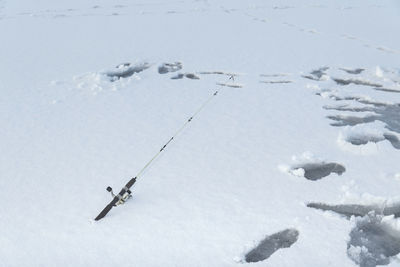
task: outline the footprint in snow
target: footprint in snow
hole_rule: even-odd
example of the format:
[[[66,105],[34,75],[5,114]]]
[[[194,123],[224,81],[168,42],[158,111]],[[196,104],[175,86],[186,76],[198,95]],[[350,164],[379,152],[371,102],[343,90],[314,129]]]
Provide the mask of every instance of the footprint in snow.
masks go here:
[[[315,181],[330,175],[331,173],[335,173],[339,175],[342,175],[345,171],[346,170],[344,166],[340,164],[332,162],[326,163],[328,162],[319,162],[315,163],[311,163],[295,166],[291,169],[295,172],[301,171],[301,169],[304,173],[303,176],[309,180]]]
[[[158,73],[161,74],[165,74],[171,72],[175,72],[182,69],[183,66],[181,62],[176,62],[172,63],[165,63],[161,64],[158,68]]]
[[[349,74],[359,74],[363,72],[364,71],[366,70],[362,68],[349,69],[347,68],[338,68],[341,70]]]
[[[329,110],[344,111],[356,113],[359,112],[368,112],[373,114],[360,116],[338,114],[327,116],[327,118],[333,121],[330,125],[337,127],[350,126],[352,127],[353,131],[348,131],[348,134],[346,134],[345,141],[357,146],[366,144],[369,142],[377,143],[386,140],[390,142],[395,149],[400,149],[400,104],[398,103],[393,104],[381,103],[375,101],[365,100],[358,98],[354,98],[353,100],[365,106],[359,107],[360,106],[354,107],[350,104],[338,106],[325,106],[324,109]],[[358,128],[371,125],[372,122],[380,122],[384,124],[384,129],[379,132],[374,134],[372,129],[370,133],[366,130],[362,132],[357,131]]]
[[[314,70],[313,70],[307,75],[302,75],[302,77],[308,79],[316,81],[326,80],[327,74],[327,72],[326,71],[330,68],[328,67],[321,67],[321,68]]]
[[[356,90],[360,86],[376,90],[387,93],[400,93],[400,88],[398,82],[400,79],[400,71],[383,69],[377,67],[375,71],[368,71],[363,68],[338,68],[339,74],[331,68],[325,67],[311,71],[309,75],[305,75],[302,77],[320,82],[326,82],[333,81],[332,90],[328,87],[321,90],[316,94],[321,96],[338,102],[338,105],[326,106],[323,109],[337,111],[337,113],[326,117],[332,121],[329,125],[337,127],[346,127],[341,133],[338,140],[357,146],[369,144],[369,142],[376,143],[387,140],[396,149],[400,149],[400,108],[400,103],[385,103],[372,100],[369,96],[362,97],[349,94],[347,88]],[[349,77],[340,77],[340,72],[348,74]],[[341,87],[346,88],[345,92]],[[368,112],[366,115],[361,112]],[[379,126],[384,124],[383,128]],[[333,85],[340,85],[338,87]]]
[[[243,88],[243,85],[242,84],[232,83],[225,83],[217,82],[216,84],[220,86],[234,88]]]
[[[192,73],[178,73],[178,74],[170,78],[173,79],[183,79],[185,77],[191,79],[197,80],[200,79],[198,76]]]
[[[278,250],[284,248],[288,248],[294,244],[298,240],[299,232],[295,229],[288,229],[281,231],[266,237],[254,248],[248,252],[247,252],[245,256],[244,261],[248,263],[253,262],[258,262],[267,259],[274,253]]]
[[[377,204],[373,205],[351,204],[347,204],[333,205],[321,203],[308,203],[307,207],[318,209],[325,211],[331,211],[339,214],[349,219],[353,216],[356,216],[355,225],[349,234],[350,238],[347,245],[347,254],[355,263],[361,267],[374,267],[378,265],[385,265],[389,264],[392,257],[400,253],[400,232],[383,220],[383,216],[392,216],[396,218],[400,216],[400,203],[395,203],[388,205],[383,205]]]
[[[373,211],[366,216],[360,219],[357,219],[355,227],[350,231],[350,239],[347,245],[347,253],[350,259],[351,259],[361,267],[375,267],[378,265],[387,265],[390,263],[391,257],[395,256],[400,253],[400,232],[383,221],[383,217],[376,215]]]
[[[342,86],[351,84],[367,86],[381,88],[379,87],[383,87],[384,86],[378,83],[375,83],[365,79],[355,78],[338,78],[332,77],[332,80],[336,82],[338,85],[342,85]]]
[[[331,211],[344,216],[349,219],[352,216],[366,216],[369,212],[373,211],[377,213],[377,214],[381,214],[385,216],[394,215],[395,218],[400,217],[400,203],[396,203],[388,205],[384,204],[372,204],[368,205],[358,204],[340,204],[334,205],[322,203],[314,202],[307,203],[307,207],[321,210],[326,211]]]
[[[307,179],[312,181],[316,181],[323,178],[328,176],[333,173],[335,173],[338,175],[342,175],[346,171],[345,167],[341,164],[333,162],[327,162],[315,159],[311,155],[311,157],[306,154],[299,159],[293,159],[296,161],[300,161],[300,163],[292,165],[293,166],[281,165],[278,167],[285,172],[293,175],[303,177]]]
[[[230,77],[236,77],[240,75],[237,73],[221,71],[200,71],[202,72],[198,72],[198,74],[205,75],[222,75]]]
[[[276,73],[272,74],[260,74],[259,76],[263,78],[269,78],[269,80],[263,80],[259,81],[260,83],[273,84],[284,84],[293,83],[293,81],[287,78],[290,74],[284,73]],[[283,79],[284,78],[286,79]]]
[[[118,65],[113,69],[105,72],[104,74],[111,79],[110,80],[110,81],[114,81],[118,80],[122,78],[127,78],[133,75],[133,74],[141,72],[147,69],[151,66],[149,63],[145,62],[133,65],[130,63],[123,63]]]
[[[266,81],[260,81],[260,83],[273,84],[285,84],[292,83],[292,81],[288,80],[270,80]]]

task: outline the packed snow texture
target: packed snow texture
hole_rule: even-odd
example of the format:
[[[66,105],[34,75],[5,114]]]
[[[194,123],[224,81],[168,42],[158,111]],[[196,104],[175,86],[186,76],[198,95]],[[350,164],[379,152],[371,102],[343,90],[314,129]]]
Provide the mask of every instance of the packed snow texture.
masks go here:
[[[27,266],[197,266],[218,267],[247,265],[256,266],[304,267],[313,266],[369,267],[384,263],[389,267],[399,266],[400,118],[400,3],[396,0],[300,0],[244,1],[234,0],[130,1],[126,0],[14,1],[0,0],[0,24],[2,40],[0,75],[0,149],[1,199],[0,215],[0,266],[14,267]],[[178,134],[138,179],[132,190],[133,196],[125,204],[113,208],[106,217],[96,223],[93,219],[111,200],[107,185],[119,190],[151,160],[178,130]]]

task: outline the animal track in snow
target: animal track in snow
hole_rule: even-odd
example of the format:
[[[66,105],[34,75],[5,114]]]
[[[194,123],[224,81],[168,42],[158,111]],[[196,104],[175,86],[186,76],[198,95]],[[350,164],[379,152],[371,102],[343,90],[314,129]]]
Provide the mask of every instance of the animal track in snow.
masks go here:
[[[96,5],[92,5],[85,8],[51,9],[39,10],[33,10],[16,14],[18,16],[27,16],[37,18],[60,18],[87,17],[110,16],[126,15],[131,16],[143,15],[159,13],[160,14],[171,13],[167,11],[171,8],[176,7],[175,3],[166,1],[155,4],[151,2],[135,3],[129,3],[125,1],[123,4],[113,3],[104,6]],[[182,11],[172,11],[172,13],[197,13],[209,11],[209,8],[199,1],[198,3],[182,6]],[[123,15],[120,11],[124,11]]]
[[[287,229],[266,237],[254,248],[248,252],[245,256],[245,262],[258,262],[267,259],[274,253],[278,250],[284,248],[288,248],[294,244],[298,239],[299,234],[298,230],[294,229]]]
[[[4,15],[3,14],[4,6],[4,2],[0,0],[0,20],[3,19]]]
[[[393,49],[382,46],[376,46],[378,47],[374,47],[378,50],[389,53],[393,54],[400,53],[398,50]]]
[[[338,38],[342,38],[355,42],[357,42],[365,47],[366,47],[378,50],[382,52],[393,54],[400,54],[400,50],[397,50],[380,45],[376,45],[369,43],[369,42],[355,36],[350,35],[346,34],[342,34],[338,35],[339,34],[333,34]],[[289,27],[294,28],[301,32],[303,32],[315,34],[320,34],[331,35],[332,37],[332,34],[326,33],[321,32],[315,29],[306,29],[300,26],[290,23],[286,22],[282,22],[282,24]],[[249,15],[248,16],[255,18],[257,18],[256,17]],[[259,20],[261,19],[256,19]]]

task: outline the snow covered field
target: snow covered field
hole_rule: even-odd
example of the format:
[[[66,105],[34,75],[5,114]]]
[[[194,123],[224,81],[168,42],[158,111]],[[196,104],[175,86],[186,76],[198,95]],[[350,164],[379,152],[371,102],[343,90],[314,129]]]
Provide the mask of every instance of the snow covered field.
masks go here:
[[[396,0],[304,1],[152,0],[148,1],[108,0],[63,1],[39,0],[0,0],[0,31],[1,35],[0,64],[0,201],[0,266],[202,266],[207,267],[238,266],[356,266],[369,267],[379,265],[400,266],[400,2]],[[123,205],[114,208],[100,221],[93,220],[112,198],[105,188],[110,185],[118,192],[217,89],[217,94],[139,178],[133,189],[133,197]]]

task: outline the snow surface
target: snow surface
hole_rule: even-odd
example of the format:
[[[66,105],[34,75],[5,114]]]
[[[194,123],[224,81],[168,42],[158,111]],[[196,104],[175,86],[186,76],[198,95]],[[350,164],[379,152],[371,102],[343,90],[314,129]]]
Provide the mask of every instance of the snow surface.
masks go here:
[[[363,254],[374,255],[365,251],[366,247],[349,247],[351,230],[357,227],[357,219],[348,220],[330,211],[323,212],[306,206],[309,202],[333,204],[394,205],[399,202],[400,176],[400,151],[395,139],[400,137],[399,117],[400,89],[400,3],[396,0],[305,1],[286,0],[282,1],[194,0],[149,1],[107,0],[66,1],[0,0],[1,63],[0,68],[0,191],[0,266],[243,266],[356,266]],[[136,174],[172,135],[216,90],[220,91],[140,178],[133,190],[134,195],[125,205],[115,208],[101,221],[93,222],[94,218],[111,199],[105,188],[109,185],[117,191]],[[262,262],[244,263],[245,255],[266,238],[287,229],[299,231],[298,240],[289,247],[280,249]],[[339,162],[345,169],[342,175],[331,174],[316,181],[306,179],[299,163],[311,162]],[[106,74],[116,70],[115,66],[127,62],[150,67],[129,77],[112,81]],[[389,215],[382,219],[394,239],[400,232],[399,219]],[[159,75],[158,67],[165,63],[182,62],[182,70]],[[400,255],[390,257],[390,266],[400,266]],[[181,80],[170,79],[179,73],[186,74]],[[235,82],[229,81],[227,73],[235,75]],[[190,79],[188,74],[194,74],[201,79]],[[341,86],[337,80],[350,82]],[[378,116],[367,122],[369,115]]]

